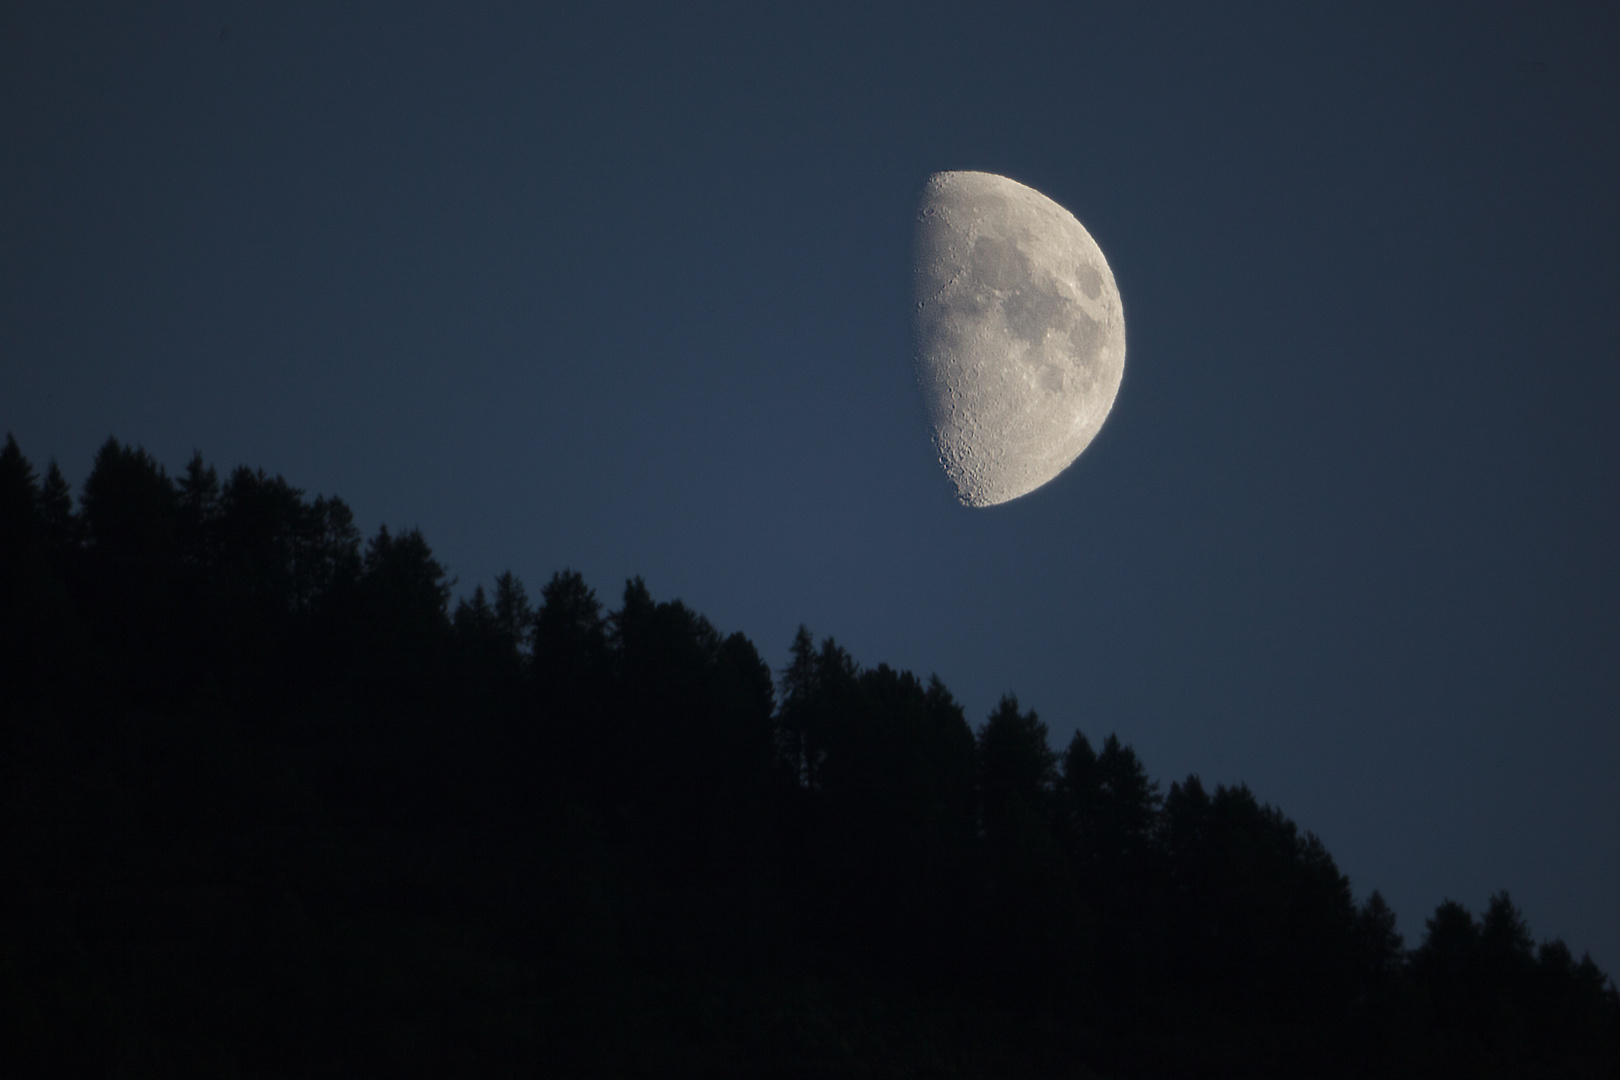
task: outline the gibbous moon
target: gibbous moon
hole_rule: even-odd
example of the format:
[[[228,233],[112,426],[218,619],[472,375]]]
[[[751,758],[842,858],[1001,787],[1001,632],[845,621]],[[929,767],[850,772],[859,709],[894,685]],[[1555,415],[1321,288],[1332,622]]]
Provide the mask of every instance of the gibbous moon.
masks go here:
[[[1122,378],[1125,349],[1122,303],[1112,274],[1096,242],[1073,215],[1044,195],[1003,176],[979,172],[941,172],[930,177],[920,199],[914,235],[914,322],[918,378],[929,412],[936,453],[962,504],[978,507],[999,504],[1031,492],[1063,472],[1096,436],[1111,408]]]

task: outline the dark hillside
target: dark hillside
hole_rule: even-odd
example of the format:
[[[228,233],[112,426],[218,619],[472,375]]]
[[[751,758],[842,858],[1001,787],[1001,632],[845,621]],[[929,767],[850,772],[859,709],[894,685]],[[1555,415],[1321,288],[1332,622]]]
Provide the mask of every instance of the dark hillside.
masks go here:
[[[1602,972],[1557,941],[1539,944],[1505,892],[1481,915],[1443,903],[1409,952],[1377,892],[1360,903],[1323,845],[1245,787],[1207,789],[1195,775],[1161,789],[1128,746],[1079,734],[1058,754],[1037,714],[1009,695],[976,731],[940,680],[858,663],[833,641],[799,631],[786,670],[773,674],[753,643],[632,579],[610,607],[576,573],[558,572],[533,597],[509,574],[452,607],[447,572],[417,531],[359,536],[347,506],[243,467],[222,478],[198,457],[175,479],[142,451],[108,441],[75,504],[54,465],[41,477],[9,439],[0,458],[0,1055],[23,1075],[216,1076],[340,1075],[1221,1076],[1620,1076],[1620,996]]]

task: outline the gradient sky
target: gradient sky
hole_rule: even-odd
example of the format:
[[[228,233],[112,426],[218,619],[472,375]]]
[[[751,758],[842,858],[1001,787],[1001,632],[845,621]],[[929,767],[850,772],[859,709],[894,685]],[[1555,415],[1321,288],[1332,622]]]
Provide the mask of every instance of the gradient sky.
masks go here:
[[[574,18],[535,5],[48,4],[0,7],[0,420],[39,466],[54,456],[77,486],[107,435],[144,446],[175,472],[196,448],[221,467],[250,463],[351,503],[364,529],[418,525],[466,590],[510,567],[536,591],[554,569],[575,567],[614,605],[628,575],[752,637],[776,667],[801,621],[865,662],[938,672],[979,723],[1005,690],[1039,711],[1060,747],[1075,728],[1133,743],[1155,778],[1244,783],[1323,839],[1360,896],[1382,889],[1411,945],[1443,896],[1480,910],[1493,890],[1509,888],[1539,938],[1558,935],[1620,974],[1620,69],[1613,5],[1484,4],[1018,5],[580,5]],[[960,508],[933,458],[910,360],[908,250],[913,202],[930,172],[995,171],[1031,185],[1076,213],[1107,254],[1123,295],[1129,341],[1124,382],[1110,421],[1070,471],[1034,494],[988,511]]]

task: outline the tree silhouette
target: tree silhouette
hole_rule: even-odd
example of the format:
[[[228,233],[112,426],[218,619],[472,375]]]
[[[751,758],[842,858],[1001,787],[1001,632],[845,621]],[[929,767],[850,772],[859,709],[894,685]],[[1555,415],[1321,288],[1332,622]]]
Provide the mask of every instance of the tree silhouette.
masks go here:
[[[610,635],[624,688],[619,724],[623,737],[624,805],[644,826],[686,837],[727,832],[738,812],[759,811],[753,800],[775,763],[771,672],[745,639],[725,640],[708,621],[678,601],[654,602],[641,578],[627,583],[621,608],[609,619]]]
[[[1361,969],[1368,984],[1380,987],[1387,986],[1389,980],[1400,972],[1405,960],[1404,938],[1396,930],[1396,915],[1378,891],[1374,890],[1357,912],[1357,937],[1360,944]]]
[[[413,529],[395,536],[383,525],[366,547],[356,593],[356,606],[362,620],[363,646],[368,650],[379,685],[393,685],[399,693],[416,694],[436,672],[432,669],[439,650],[448,640],[449,625],[448,602],[451,590],[445,569],[437,562],[421,533]]]
[[[813,712],[818,683],[814,640],[808,628],[800,624],[790,647],[791,662],[781,675],[781,706],[778,722],[779,750],[788,768],[800,784],[812,790],[818,787],[817,769],[823,752],[815,738]]]
[[[1048,745],[1046,726],[1033,710],[1021,711],[1015,694],[1005,694],[976,735],[982,829],[991,871],[991,889],[985,906],[984,948],[981,959],[1006,992],[1020,996],[1056,986],[1066,989],[1088,969],[1094,928],[1091,915],[1079,894],[1070,862],[1065,857],[1052,826],[1056,813],[1057,758]]]
[[[41,487],[39,501],[41,522],[44,528],[50,553],[53,575],[60,582],[71,578],[77,569],[77,560],[82,543],[81,522],[74,512],[70,486],[53,459],[48,465],[46,475]]]
[[[521,662],[530,655],[529,635],[535,615],[522,582],[509,570],[496,577],[496,596],[494,608],[494,626],[499,636],[501,651]]]
[[[531,771],[531,778],[544,777],[565,801],[589,801],[603,796],[614,779],[620,752],[604,708],[610,701],[611,686],[607,629],[601,603],[576,571],[556,572],[541,592],[541,605],[533,621],[531,640],[533,719],[518,732],[518,755]]]
[[[177,657],[176,590],[181,564],[178,542],[176,491],[163,468],[142,449],[127,447],[110,438],[99,450],[79,497],[86,541],[85,571],[80,584],[83,607],[99,630],[102,651],[98,661],[109,666],[109,683],[143,700],[166,700],[174,686]]]
[[[476,586],[472,596],[459,601],[452,617],[453,626],[467,653],[467,660],[478,669],[478,682],[468,686],[468,692],[475,692],[480,685],[497,684],[508,688],[519,681],[531,656],[531,635],[535,617],[522,582],[508,570],[496,578],[496,597],[492,605],[482,585]]]
[[[14,761],[21,717],[34,703],[41,689],[38,629],[44,620],[45,582],[49,575],[49,555],[47,535],[41,512],[41,494],[32,468],[9,432],[0,455],[0,723],[4,723],[6,739],[0,745]]]
[[[40,494],[35,473],[13,436],[8,432],[4,448],[0,450],[0,546],[0,552],[10,564],[27,556],[41,526],[38,513]]]
[[[219,520],[221,513],[221,488],[216,470],[205,462],[200,452],[194,453],[178,483],[178,527],[181,539],[182,557],[194,577],[205,581],[217,562],[218,554],[215,548],[219,541]]]
[[[1031,823],[1047,819],[1056,776],[1056,760],[1047,743],[1047,729],[1034,711],[1020,712],[1016,695],[1006,694],[978,733],[979,780],[984,812],[984,828],[992,837],[1010,830],[1033,827]]]

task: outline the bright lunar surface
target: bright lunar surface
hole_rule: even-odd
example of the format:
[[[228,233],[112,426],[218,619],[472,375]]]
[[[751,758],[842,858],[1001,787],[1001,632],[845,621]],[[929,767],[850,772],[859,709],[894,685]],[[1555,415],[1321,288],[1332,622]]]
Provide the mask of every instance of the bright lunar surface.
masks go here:
[[[914,258],[915,316],[918,376],[929,411],[938,458],[964,505],[981,507],[1002,503],[1033,491],[1061,473],[1091,442],[1109,413],[1122,378],[1125,349],[1123,310],[1114,278],[1097,244],[1072,214],[1039,192],[1000,175],[964,171],[935,173],[923,189],[916,221]]]

